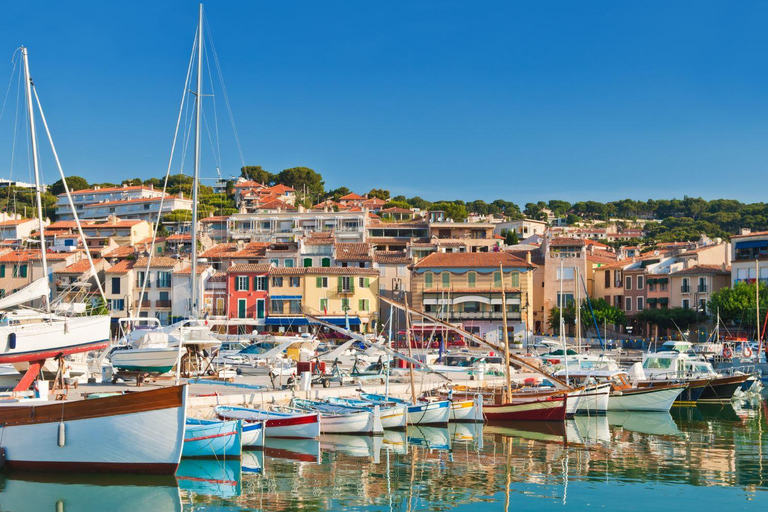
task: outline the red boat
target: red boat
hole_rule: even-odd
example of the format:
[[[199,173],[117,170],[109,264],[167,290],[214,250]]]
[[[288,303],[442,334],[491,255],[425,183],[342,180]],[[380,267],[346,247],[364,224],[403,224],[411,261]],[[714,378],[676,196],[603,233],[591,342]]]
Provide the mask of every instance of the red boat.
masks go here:
[[[484,416],[488,422],[501,421],[564,421],[566,417],[566,410],[567,394],[559,394],[539,398],[518,400],[513,399],[511,403],[484,404],[483,408]]]

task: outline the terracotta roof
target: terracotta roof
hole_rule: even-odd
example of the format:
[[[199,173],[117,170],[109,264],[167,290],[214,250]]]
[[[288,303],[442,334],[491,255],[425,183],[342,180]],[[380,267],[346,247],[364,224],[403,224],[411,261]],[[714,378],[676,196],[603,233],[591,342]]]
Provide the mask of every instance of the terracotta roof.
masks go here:
[[[382,213],[404,213],[411,214],[415,213],[412,210],[398,207],[391,207],[389,208],[383,209],[379,212]]]
[[[731,275],[730,268],[723,269],[723,267],[718,265],[699,265],[684,269],[671,273],[672,276],[683,275]]]
[[[532,263],[536,265],[541,266],[545,265],[545,258],[543,253],[540,248],[536,249],[533,249],[529,251],[523,250],[516,250],[514,249],[507,251],[510,254],[523,260],[526,260],[526,254],[529,253],[531,254],[531,259]]]
[[[365,200],[367,199],[363,196],[359,195],[355,193],[350,193],[346,195],[339,198],[339,201],[358,201]]]
[[[9,252],[0,256],[0,262],[18,262],[23,263],[29,261],[36,261],[41,260],[41,253],[37,250],[20,250]],[[46,254],[48,261],[63,261],[71,257],[72,255],[78,253],[65,253],[47,252]]]
[[[246,272],[264,273],[268,273],[272,267],[270,264],[239,264],[229,267],[226,271],[227,273]]]
[[[375,276],[379,276],[379,270],[371,268],[345,267],[294,267],[290,268],[282,267],[275,267],[270,270],[270,275],[274,275],[278,276],[285,275],[328,275]]]
[[[549,245],[557,247],[560,246],[575,246],[582,247],[586,245],[584,240],[572,238],[554,238],[549,241]]]
[[[58,274],[67,273],[67,274],[72,273],[81,274],[89,270],[90,270],[90,263],[87,258],[84,258],[62,269],[54,272]],[[93,259],[94,267],[95,267],[100,263],[104,262],[104,260],[100,258]]]
[[[133,267],[136,262],[133,260],[122,260],[105,271],[105,273],[112,274],[112,273],[117,274],[124,274],[129,272]]]
[[[327,232],[310,232],[309,236],[305,237],[303,240],[305,245],[328,245],[334,243],[333,231],[329,231]]]
[[[125,245],[127,246],[121,246],[115,249],[104,255],[105,258],[124,258],[134,254],[135,248],[132,246]]]
[[[262,203],[256,209],[266,209],[275,210],[273,209],[282,210],[297,210],[294,206],[288,204],[278,199],[275,199],[268,202]]]
[[[227,278],[226,273],[222,272],[219,272],[210,277],[208,281],[209,283],[214,282],[226,282]]]
[[[497,268],[501,265],[512,268],[517,268],[521,267],[530,268],[534,267],[523,259],[508,253],[502,252],[476,252],[472,253],[431,253],[414,266],[417,268]]]
[[[264,242],[251,242],[244,245],[242,250],[238,250],[236,243],[222,243],[218,244],[199,255],[204,258],[237,258],[260,257],[265,255],[266,249],[269,244]]]
[[[255,181],[248,180],[246,181],[240,182],[235,184],[234,187],[237,188],[245,188],[264,187],[264,185]]]
[[[156,256],[152,258],[150,264],[150,268],[171,268],[176,266],[180,262],[177,259],[168,257]],[[136,260],[136,265],[140,267],[147,267],[148,258],[144,257]]]
[[[278,193],[282,193],[287,192],[294,191],[296,190],[292,188],[283,184],[278,184],[271,187],[268,187],[268,190]]]
[[[768,231],[761,231],[759,232],[752,232],[748,234],[740,235],[733,235],[732,234],[731,239],[738,238],[743,238],[755,236],[764,236],[768,235]]]
[[[374,262],[381,264],[410,264],[413,262],[412,258],[408,257],[406,253],[402,251],[374,251]]]
[[[371,252],[371,244],[363,242],[361,243],[335,243],[335,259],[338,261],[372,261]]]
[[[587,239],[585,240],[584,240],[587,246],[593,246],[599,248],[609,248],[611,247],[607,245],[592,239]]]
[[[83,224],[83,229],[102,228],[128,228],[147,221],[141,220],[121,220],[114,222],[109,222],[91,223]],[[106,204],[105,202],[100,204]]]
[[[166,238],[167,241],[191,241],[191,234],[173,234]]]
[[[10,226],[14,226],[33,221],[35,219],[10,219],[12,220],[0,221],[0,227]]]
[[[191,274],[191,265],[175,271],[172,273],[177,274]],[[202,265],[201,265],[197,267],[196,272],[199,275],[203,273],[207,270],[211,268],[210,266]]]
[[[611,263],[616,261],[616,256],[614,253],[613,256],[606,254],[601,254],[597,252],[593,253],[587,253],[586,257],[588,261],[595,263]],[[601,251],[599,252],[605,253],[605,251]]]
[[[227,221],[229,217],[230,216],[211,216],[198,221],[201,223],[211,223],[216,222]]]
[[[366,206],[371,206],[382,205],[386,204],[387,201],[384,200],[376,197],[371,197],[373,198],[366,199],[362,204]]]
[[[69,229],[77,228],[77,223],[73,220],[74,221],[57,221],[45,227],[46,230]]]

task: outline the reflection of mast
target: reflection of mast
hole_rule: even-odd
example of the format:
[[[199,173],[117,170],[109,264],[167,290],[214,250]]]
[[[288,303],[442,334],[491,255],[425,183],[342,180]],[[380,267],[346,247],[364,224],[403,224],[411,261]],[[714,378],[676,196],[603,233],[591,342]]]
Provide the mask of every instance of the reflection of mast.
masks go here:
[[[511,474],[511,452],[512,446],[510,438],[505,437],[504,440],[505,440],[506,462],[506,474],[505,497],[505,502],[504,511],[507,512],[509,511],[510,498]]]

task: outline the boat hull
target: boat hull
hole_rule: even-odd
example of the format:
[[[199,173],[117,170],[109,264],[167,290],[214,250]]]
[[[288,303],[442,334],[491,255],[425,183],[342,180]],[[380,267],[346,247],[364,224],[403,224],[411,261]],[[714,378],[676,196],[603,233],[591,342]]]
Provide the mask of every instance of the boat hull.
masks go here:
[[[383,434],[383,429],[378,405],[372,411],[366,410],[360,410],[347,414],[327,414],[321,413],[320,422],[320,430],[321,434],[350,434],[379,435]]]
[[[730,402],[734,394],[751,375],[742,375],[718,378],[710,380],[698,399],[699,403],[726,403]]]
[[[484,404],[484,416],[489,422],[498,421],[564,421],[566,417],[566,399],[564,395],[537,400],[496,404]]]
[[[263,448],[264,442],[264,422],[242,422],[242,447],[259,448]]]
[[[167,373],[175,366],[179,357],[179,348],[147,348],[149,349],[120,350],[113,353],[110,360],[114,368],[125,371],[135,371],[157,373]],[[182,348],[182,351],[187,351]]]
[[[455,400],[451,401],[450,422],[484,422],[483,409],[483,401],[481,396],[477,395],[473,400]]]
[[[447,424],[450,420],[451,402],[447,400],[421,403],[407,406],[408,414],[407,423],[413,425],[436,425]]]
[[[185,427],[187,392],[186,385],[88,400],[37,406],[9,405],[0,407],[0,422],[4,424],[2,441],[6,456],[6,465],[12,469],[76,472],[110,472],[174,474],[181,458]]]
[[[608,410],[611,384],[600,384],[598,385],[585,387],[579,397],[578,403],[574,413],[577,415],[606,415]]]
[[[387,407],[381,407],[381,423],[383,429],[404,429],[407,425],[407,408],[404,406],[399,406]]]
[[[678,386],[641,388],[612,393],[609,400],[608,407],[608,411],[633,411],[656,412],[668,412],[677,398],[684,392],[687,386],[682,385]]]
[[[240,421],[214,421],[190,419],[187,422],[184,442],[183,457],[230,457],[235,458],[240,457],[242,450],[242,425]]]
[[[270,438],[317,439],[320,434],[320,413],[296,414],[284,413],[272,411],[233,407],[218,406],[215,413],[222,419],[237,419],[248,422],[255,422],[260,421],[265,422],[264,436]]]

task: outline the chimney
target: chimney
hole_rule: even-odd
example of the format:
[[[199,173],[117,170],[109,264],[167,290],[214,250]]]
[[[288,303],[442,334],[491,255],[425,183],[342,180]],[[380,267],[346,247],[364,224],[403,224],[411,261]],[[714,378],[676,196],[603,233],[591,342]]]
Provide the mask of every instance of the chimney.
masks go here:
[[[154,190],[154,186],[153,183],[150,183],[149,185],[149,189],[152,190]]]
[[[532,251],[528,251],[526,252],[526,256],[525,258],[527,263],[530,264],[532,263],[531,252]]]
[[[741,228],[740,233],[740,235],[747,235],[751,234],[751,229],[749,228]]]

